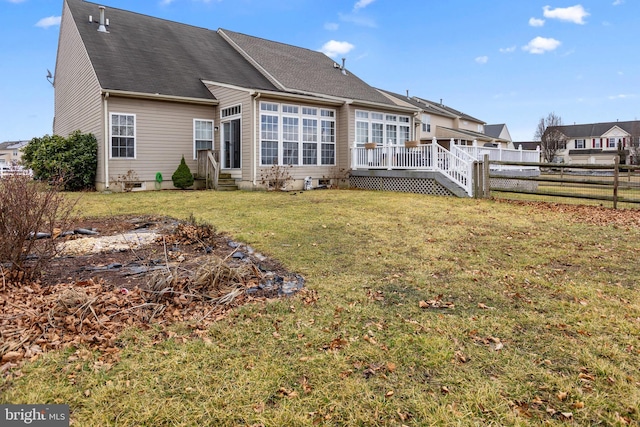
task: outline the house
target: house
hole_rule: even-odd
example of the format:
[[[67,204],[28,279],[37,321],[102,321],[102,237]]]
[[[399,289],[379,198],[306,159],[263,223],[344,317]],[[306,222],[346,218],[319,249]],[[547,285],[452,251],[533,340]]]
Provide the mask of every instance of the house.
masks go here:
[[[508,148],[511,139],[505,125],[488,125],[484,122],[465,113],[461,112],[446,105],[441,101],[437,103],[415,96],[403,95],[381,89],[377,89],[398,105],[415,107],[420,109],[416,130],[416,138],[423,143],[431,142],[435,138],[441,146],[449,149],[452,141],[458,145],[471,145],[475,143],[481,146],[499,147]],[[497,126],[501,126],[495,135],[495,130]],[[488,126],[493,133],[486,132]]]
[[[197,171],[198,150],[213,150],[219,153],[220,168],[242,189],[261,189],[263,176],[275,165],[291,165],[290,174],[294,179],[293,188],[302,188],[305,178],[310,177],[314,186],[350,166],[351,146],[378,140],[401,144],[414,138],[416,119],[421,109],[413,105],[399,105],[351,73],[343,62],[339,65],[322,53],[223,29],[214,31],[78,0],[64,0],[55,73],[55,106],[54,133],[65,136],[76,130],[95,135],[99,143],[96,185],[98,190],[116,189],[124,177],[137,179],[135,189],[173,188],[171,178],[183,155],[192,172]]]
[[[484,133],[489,136],[494,138],[500,141],[507,141],[503,148],[516,148],[513,143],[511,136],[506,124],[493,124],[491,125],[485,125],[484,129]]]
[[[557,130],[563,137],[564,148],[557,153],[557,157],[566,163],[583,164],[610,164],[614,163],[616,156],[620,156],[621,163],[632,163],[637,162],[637,151],[640,135],[640,121],[611,122],[567,125],[563,126],[550,127],[547,131]]]
[[[0,167],[5,168],[13,167],[17,166],[20,162],[22,155],[21,149],[27,145],[29,141],[9,141],[0,143]]]

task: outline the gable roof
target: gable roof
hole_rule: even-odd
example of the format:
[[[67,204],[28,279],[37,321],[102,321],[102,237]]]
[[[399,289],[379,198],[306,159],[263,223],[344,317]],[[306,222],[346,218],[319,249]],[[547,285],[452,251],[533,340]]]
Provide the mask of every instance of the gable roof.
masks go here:
[[[220,28],[219,33],[233,44],[251,61],[265,73],[280,90],[308,94],[323,94],[340,98],[364,101],[395,106],[391,101],[352,73],[345,69],[344,75],[339,66],[335,67],[332,59],[320,52],[247,35]]]
[[[492,125],[485,125],[484,128],[484,133],[489,136],[496,138],[500,138],[500,136],[502,132],[506,126],[505,124],[494,124]]]
[[[410,97],[382,89],[377,88],[377,90],[391,97],[400,101],[408,103],[420,109],[426,113],[434,114],[451,118],[456,118],[457,116],[442,109],[437,108],[431,105],[424,102],[419,101],[416,97]]]
[[[20,141],[8,141],[0,143],[0,150],[11,150],[20,149],[26,146],[29,142],[30,141],[22,140]]]
[[[485,124],[485,122],[471,116],[467,114],[454,109],[445,105],[441,102],[437,103],[418,97],[412,97],[419,102],[424,103],[422,104],[428,105],[432,108],[446,112],[456,117],[466,120],[473,121],[478,123]]]
[[[640,121],[613,122],[609,122],[586,124],[568,125],[553,127],[559,131],[569,139],[594,137],[598,137],[603,135],[616,126],[628,133],[637,135],[640,131]]]
[[[215,31],[152,17],[114,8],[106,8],[105,16],[109,21],[108,33],[97,32],[98,25],[88,21],[88,16],[99,17],[98,4],[77,0],[66,0],[95,71],[101,88],[106,89],[194,98],[213,99],[213,96],[201,81],[203,79],[255,89],[278,90],[275,86],[252,66]]]

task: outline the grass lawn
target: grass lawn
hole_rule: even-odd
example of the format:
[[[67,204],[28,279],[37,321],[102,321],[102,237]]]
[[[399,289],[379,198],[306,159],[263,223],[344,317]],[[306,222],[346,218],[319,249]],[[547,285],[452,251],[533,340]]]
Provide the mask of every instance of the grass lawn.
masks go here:
[[[315,426],[534,425],[638,425],[640,421],[640,309],[639,226],[608,222],[606,214],[597,226],[570,214],[530,205],[385,192],[330,190],[298,193],[172,191],[82,196],[78,207],[84,215],[157,214],[186,218],[191,214],[278,260],[306,278],[306,287],[316,292],[318,299],[298,297],[244,305],[199,335],[186,324],[168,326],[172,334],[160,333],[159,325],[146,330],[132,329],[122,335],[120,361],[110,366],[99,363],[100,353],[51,352],[22,368],[24,377],[0,384],[0,403],[69,403],[74,426]]]

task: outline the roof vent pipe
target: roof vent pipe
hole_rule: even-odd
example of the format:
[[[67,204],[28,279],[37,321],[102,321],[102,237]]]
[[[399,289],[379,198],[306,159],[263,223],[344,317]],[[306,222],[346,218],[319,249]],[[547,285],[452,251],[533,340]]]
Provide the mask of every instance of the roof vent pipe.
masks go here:
[[[346,58],[342,58],[342,65],[340,69],[341,69],[343,75],[347,75],[345,68],[345,66]]]
[[[97,31],[100,32],[107,33],[108,31],[106,30],[105,23],[105,7],[103,6],[99,6],[100,13],[99,20],[99,27]]]
[[[410,98],[409,95],[409,91],[407,88],[406,93],[406,97],[409,98]]]

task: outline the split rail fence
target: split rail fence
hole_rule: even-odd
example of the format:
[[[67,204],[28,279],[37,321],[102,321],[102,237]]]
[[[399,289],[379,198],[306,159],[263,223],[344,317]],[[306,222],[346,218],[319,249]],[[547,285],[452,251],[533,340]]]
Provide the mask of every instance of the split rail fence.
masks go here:
[[[490,161],[489,179],[491,195],[495,197],[550,201],[561,200],[582,203],[596,203],[611,206],[615,209],[620,206],[640,208],[640,166],[622,165],[618,163],[606,165],[602,164],[569,164]],[[512,169],[520,167],[539,167],[539,173],[529,176],[508,175],[501,169],[504,165]]]

